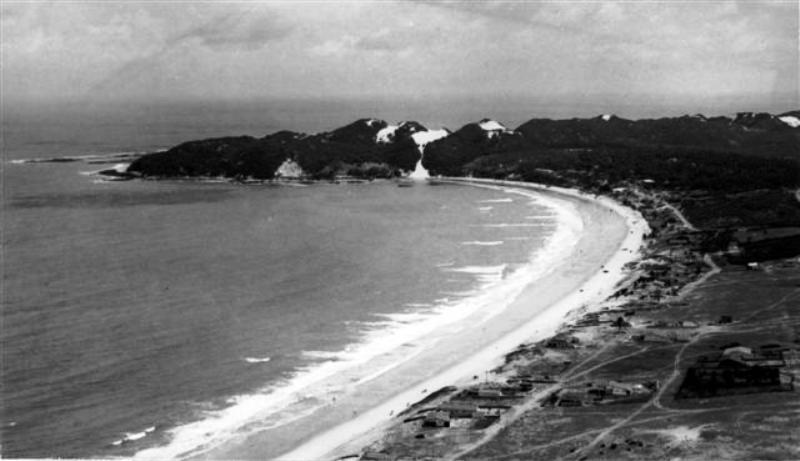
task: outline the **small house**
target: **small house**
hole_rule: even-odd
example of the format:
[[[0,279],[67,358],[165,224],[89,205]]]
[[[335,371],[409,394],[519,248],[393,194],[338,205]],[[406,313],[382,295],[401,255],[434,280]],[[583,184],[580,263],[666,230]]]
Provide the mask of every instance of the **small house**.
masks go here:
[[[732,346],[734,347],[729,347],[723,350],[722,355],[724,357],[737,357],[748,356],[748,357],[753,355],[752,349],[744,346]]]
[[[563,407],[577,407],[584,406],[584,403],[587,397],[586,393],[582,391],[569,389],[571,390],[564,390],[558,393],[556,405]]]
[[[561,335],[551,338],[545,342],[544,347],[552,349],[573,349],[575,345],[579,344],[579,340],[575,336]]]
[[[437,407],[437,410],[447,412],[451,419],[460,418],[472,418],[476,411],[476,406],[465,402],[451,401],[443,403]]]
[[[511,408],[509,405],[489,404],[485,404],[477,406],[477,413],[481,416],[498,416],[506,412]]]
[[[450,414],[445,411],[432,411],[426,415],[422,423],[422,427],[435,428],[439,428],[450,427]]]
[[[477,391],[477,396],[483,398],[502,398],[504,393],[499,389],[486,388],[482,388]]]

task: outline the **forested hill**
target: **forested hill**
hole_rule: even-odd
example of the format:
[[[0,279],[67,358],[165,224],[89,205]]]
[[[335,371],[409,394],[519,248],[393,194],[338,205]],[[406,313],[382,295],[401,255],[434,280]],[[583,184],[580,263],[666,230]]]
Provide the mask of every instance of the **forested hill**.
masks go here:
[[[366,177],[391,177],[413,171],[425,146],[424,166],[434,175],[531,176],[531,169],[559,169],[589,163],[623,162],[615,171],[599,171],[611,180],[630,174],[656,176],[661,172],[694,168],[697,161],[734,167],[785,170],[778,183],[792,183],[791,167],[800,157],[800,110],[777,115],[762,113],[741,113],[733,117],[708,117],[697,115],[658,119],[630,120],[608,115],[585,119],[533,119],[512,130],[495,121],[487,119],[466,125],[456,131],[429,130],[415,121],[392,125],[382,120],[362,119],[332,131],[313,135],[283,131],[261,137],[239,136],[185,142],[166,151],[143,156],[129,167],[128,173],[149,177],[216,177],[270,179],[290,172],[314,179],[330,178],[339,175]],[[770,159],[759,163],[750,157]]]
[[[134,161],[128,168],[128,173],[149,177],[223,177],[243,179],[271,179],[277,176],[299,176],[317,179],[331,178],[338,174],[365,177],[389,177],[413,170],[420,157],[420,140],[430,133],[421,125],[415,122],[406,122],[396,126],[389,125],[383,120],[363,119],[332,131],[314,135],[282,131],[259,138],[247,136],[217,138],[186,142],[163,152],[148,154]]]
[[[532,181],[547,180],[547,171],[571,171],[593,172],[594,179],[612,183],[627,179],[650,179],[672,188],[676,187],[714,189],[777,187],[792,187],[798,184],[797,164],[800,159],[800,118],[794,112],[780,115],[741,113],[734,118],[719,117],[709,118],[700,115],[632,121],[608,114],[588,119],[551,120],[547,119],[532,119],[514,130],[498,132],[495,136],[476,136],[473,125],[468,125],[427,147],[423,164],[433,174],[462,176],[505,177],[513,176]]]
[[[119,175],[131,177],[225,177],[239,180],[285,178],[330,179],[343,175],[362,178],[387,178],[408,174],[420,162],[432,175],[465,176],[519,180],[578,188],[599,193],[608,193],[615,188],[637,185],[670,194],[698,226],[718,228],[741,226],[800,226],[800,205],[794,194],[800,186],[800,110],[776,115],[761,113],[741,113],[733,117],[707,117],[700,115],[630,121],[613,115],[567,120],[533,119],[512,130],[489,118],[465,125],[453,133],[445,129],[429,130],[415,121],[392,125],[382,120],[362,119],[336,130],[312,135],[283,131],[259,138],[246,136],[209,139],[183,143],[166,151],[142,156]]]

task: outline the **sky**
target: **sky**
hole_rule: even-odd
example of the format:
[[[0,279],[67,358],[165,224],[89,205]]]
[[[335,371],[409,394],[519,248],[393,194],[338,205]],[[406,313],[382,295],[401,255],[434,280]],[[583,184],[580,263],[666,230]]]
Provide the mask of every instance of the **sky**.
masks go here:
[[[776,111],[800,107],[798,100],[798,1],[514,1],[218,1],[1,1],[2,93],[4,105],[78,100],[104,102],[183,101],[366,98],[480,98],[499,101],[523,100],[602,105],[608,100],[634,106],[676,106],[688,111],[722,105],[748,104]]]

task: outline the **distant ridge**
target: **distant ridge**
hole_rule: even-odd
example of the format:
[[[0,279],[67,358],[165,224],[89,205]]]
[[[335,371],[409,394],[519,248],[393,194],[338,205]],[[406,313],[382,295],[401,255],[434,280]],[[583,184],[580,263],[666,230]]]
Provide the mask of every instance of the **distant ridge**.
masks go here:
[[[644,153],[665,151],[719,153],[796,160],[800,157],[800,110],[775,115],[767,113],[742,112],[733,117],[709,117],[699,114],[668,118],[629,120],[609,113],[583,119],[532,119],[513,130],[490,118],[465,125],[457,130],[437,134],[413,120],[391,125],[384,120],[365,118],[328,132],[309,134],[281,131],[258,138],[247,136],[215,138],[183,143],[163,152],[149,154],[133,161],[126,174],[149,177],[223,177],[239,179],[274,179],[281,166],[288,161],[299,167],[305,177],[313,179],[328,179],[343,175],[365,178],[385,178],[406,175],[413,171],[424,150],[423,164],[432,174],[455,175],[471,174],[481,167],[506,157],[518,162],[545,152],[550,155],[559,150],[566,156],[578,150],[634,150]],[[426,146],[417,143],[424,138]]]

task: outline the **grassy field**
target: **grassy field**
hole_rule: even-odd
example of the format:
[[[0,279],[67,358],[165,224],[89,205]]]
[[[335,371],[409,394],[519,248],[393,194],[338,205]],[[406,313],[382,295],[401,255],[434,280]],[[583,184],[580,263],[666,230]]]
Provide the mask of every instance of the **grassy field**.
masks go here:
[[[719,250],[718,229],[697,229],[667,200],[673,197],[632,187],[615,191],[615,199],[642,212],[652,230],[639,261],[630,265],[627,279],[619,283],[615,295],[598,306],[580,306],[556,337],[533,344],[524,344],[506,356],[505,364],[487,374],[483,381],[412,407],[377,441],[361,452],[361,459],[545,459],[549,460],[626,459],[779,459],[800,459],[800,258],[777,260],[748,265]],[[447,407],[453,404],[470,406],[475,410],[468,417],[456,417]],[[450,415],[444,427],[432,427],[430,416]],[[488,419],[484,413],[491,404],[509,406]]]
[[[660,390],[644,403],[571,407],[539,407],[531,409],[498,433],[492,440],[461,456],[469,459],[800,459],[800,395],[797,391],[755,393],[699,399],[674,399],[685,369],[699,357],[719,351],[722,347],[735,343],[754,347],[762,344],[779,342],[800,344],[800,265],[774,263],[756,271],[746,271],[737,266],[728,266],[690,293],[685,299],[686,303],[675,303],[664,309],[647,313],[647,321],[690,319],[700,324],[689,341],[682,343],[634,346],[622,340],[567,372],[565,378],[578,375],[583,380],[623,379],[629,381],[660,380]],[[708,326],[724,315],[732,316],[733,324]]]

